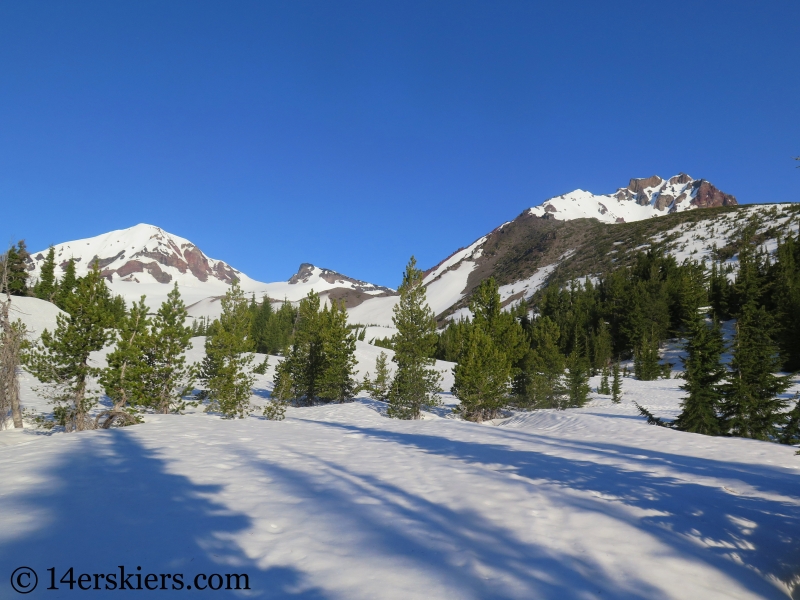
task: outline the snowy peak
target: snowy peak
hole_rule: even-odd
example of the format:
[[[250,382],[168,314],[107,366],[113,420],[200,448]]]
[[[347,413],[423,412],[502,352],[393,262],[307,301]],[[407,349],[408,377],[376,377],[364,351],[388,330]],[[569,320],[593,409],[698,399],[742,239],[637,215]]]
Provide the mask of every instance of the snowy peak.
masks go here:
[[[656,175],[646,178],[632,178],[627,187],[619,188],[614,194],[596,195],[580,189],[548,200],[539,206],[529,209],[529,214],[540,217],[567,220],[582,218],[594,218],[607,223],[617,223],[637,221],[666,214],[698,208],[738,205],[736,198],[719,190],[709,182],[703,179],[695,180],[683,172],[666,180]]]
[[[169,284],[176,281],[180,284],[193,284],[211,282],[229,284],[236,278],[241,278],[242,274],[225,263],[208,257],[196,246],[188,240],[169,233],[158,227],[145,224],[140,224],[130,228],[114,231],[95,237],[63,243],[54,247],[56,262],[62,272],[66,269],[69,259],[74,259],[77,275],[85,275],[96,261],[103,276],[110,282],[154,283]],[[47,249],[32,254],[30,269],[36,277],[47,254]]]
[[[346,276],[334,271],[317,267],[309,263],[302,263],[297,272],[288,280],[288,284],[293,285],[298,285],[302,284],[314,286],[314,284],[319,284],[319,289],[344,288],[372,295],[379,294],[393,294],[396,292],[389,288],[362,281]]]

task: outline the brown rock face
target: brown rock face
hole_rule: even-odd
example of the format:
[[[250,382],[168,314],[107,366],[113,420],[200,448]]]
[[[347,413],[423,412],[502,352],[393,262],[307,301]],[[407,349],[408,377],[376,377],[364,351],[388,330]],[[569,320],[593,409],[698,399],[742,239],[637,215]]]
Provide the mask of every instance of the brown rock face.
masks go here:
[[[655,187],[661,184],[663,181],[659,176],[655,175],[648,178],[634,179],[635,178],[630,179],[629,185],[627,189],[634,193],[642,192],[646,187]]]
[[[671,205],[674,201],[674,197],[668,194],[662,193],[658,195],[655,205],[654,204],[655,208],[660,211],[663,211]]]
[[[696,192],[694,199],[691,201],[691,205],[698,208],[704,208],[739,205],[736,198],[719,190],[706,180],[699,180],[692,185]]]
[[[669,179],[669,184],[685,184],[690,182],[692,178],[688,175],[684,173],[680,173],[679,175],[674,176]]]
[[[614,196],[617,200],[622,201],[630,200],[634,197],[632,193],[626,188],[620,188]]]

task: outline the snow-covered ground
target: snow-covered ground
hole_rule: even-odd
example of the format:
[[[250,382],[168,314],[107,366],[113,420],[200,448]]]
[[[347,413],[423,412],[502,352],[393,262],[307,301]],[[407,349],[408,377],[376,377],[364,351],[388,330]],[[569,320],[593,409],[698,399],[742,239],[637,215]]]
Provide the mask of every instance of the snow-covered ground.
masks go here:
[[[147,417],[144,425],[67,435],[33,430],[0,432],[0,598],[12,597],[8,576],[22,564],[37,570],[41,582],[31,598],[73,597],[77,592],[45,590],[50,566],[60,575],[71,566],[79,573],[135,572],[183,574],[187,584],[198,574],[248,573],[251,592],[218,591],[218,597],[341,599],[410,598],[560,599],[569,598],[786,598],[800,577],[800,459],[790,447],[748,440],[707,437],[648,426],[632,405],[634,399],[662,417],[674,416],[678,410],[680,380],[645,382],[623,379],[624,398],[619,406],[597,395],[585,409],[517,413],[494,423],[478,425],[454,419],[445,408],[414,423],[385,418],[385,405],[364,397],[350,404],[288,410],[286,421],[272,422],[257,416],[233,421],[202,413]],[[270,371],[258,381],[253,401],[266,398],[276,359],[270,358]],[[381,350],[359,343],[360,365],[367,368]],[[41,407],[26,381],[23,400]],[[168,590],[157,592],[165,597],[186,595]],[[92,591],[93,596],[117,597],[110,592]],[[190,358],[200,358],[199,343]]]

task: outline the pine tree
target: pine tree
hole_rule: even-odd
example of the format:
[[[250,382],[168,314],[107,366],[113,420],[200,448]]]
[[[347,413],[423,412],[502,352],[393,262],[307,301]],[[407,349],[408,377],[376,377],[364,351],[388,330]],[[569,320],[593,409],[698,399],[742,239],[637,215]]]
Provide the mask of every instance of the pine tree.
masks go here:
[[[731,370],[728,383],[723,387],[722,415],[724,424],[723,433],[762,440],[771,440],[780,436],[779,428],[785,418],[783,411],[787,402],[779,397],[791,384],[791,376],[779,376],[774,374],[780,369],[780,360],[777,347],[770,336],[773,328],[772,319],[763,307],[756,307],[752,300],[744,305],[738,319],[732,350]]]
[[[88,389],[89,377],[97,375],[98,369],[89,365],[90,354],[103,348],[109,340],[109,320],[105,307],[110,295],[98,269],[94,268],[78,282],[75,292],[66,299],[66,315],[57,315],[57,326],[54,332],[43,330],[39,343],[23,356],[29,371],[43,383],[49,386],[45,392],[55,405],[54,413],[60,424],[64,425],[67,431],[78,431],[95,427],[88,415],[98,399]]]
[[[2,257],[2,268],[5,274],[3,285],[4,286],[0,293],[21,296],[27,295],[27,281],[28,277],[27,264],[29,257],[24,240],[20,240],[16,245],[12,244],[8,250]]]
[[[454,369],[454,384],[451,390],[454,396],[460,400],[459,412],[467,420],[479,422],[496,418],[507,403],[510,391],[511,371],[511,364],[507,355],[497,347],[491,335],[480,325],[474,323],[469,334],[467,349]]]
[[[176,410],[182,410],[184,406],[182,398],[193,389],[193,370],[186,365],[185,351],[190,347],[191,329],[185,325],[188,314],[176,283],[160,307],[152,321],[151,331],[145,351],[146,360],[149,368],[144,379],[149,404],[157,413],[166,414]],[[234,361],[239,369],[235,374],[231,372],[235,393],[240,394],[234,398],[226,398],[226,407],[232,407],[239,412],[241,407],[249,398],[252,385],[252,377],[248,375],[247,370],[252,360],[252,356],[239,354],[229,361],[228,366]],[[238,328],[231,326],[228,330],[232,335],[241,335],[246,324],[237,323]],[[223,304],[223,313],[226,317],[226,325],[231,325],[234,319],[224,313],[227,304]],[[239,347],[247,348],[247,339]],[[212,344],[215,349],[219,350],[221,346]],[[225,385],[230,385],[231,381],[226,381]]]
[[[347,325],[347,314],[343,300],[340,304],[334,301],[330,309],[326,306],[321,316],[322,332],[323,369],[319,380],[319,396],[326,401],[343,402],[351,400],[356,393],[357,385],[354,376],[356,362],[355,355],[356,340]]]
[[[232,418],[236,417],[245,418],[250,408],[249,400],[255,379],[252,373],[252,341],[249,336],[251,329],[251,315],[247,300],[236,280],[221,301],[222,314],[215,323],[217,327],[208,335],[205,346],[206,356],[201,366],[200,377],[207,389],[210,403],[208,410],[219,410],[225,417]]]
[[[533,409],[546,408],[564,408],[568,401],[568,391],[564,384],[566,360],[559,348],[560,331],[556,322],[545,315],[535,319],[531,329],[531,347],[523,361],[521,372],[515,379],[514,388],[516,402],[520,407]]]
[[[590,387],[588,383],[588,371],[585,357],[580,356],[576,351],[569,358],[569,367],[567,379],[569,402],[568,407],[573,408],[578,408],[583,406],[588,400],[588,395],[590,391]]]
[[[728,372],[720,360],[725,347],[719,323],[715,321],[712,326],[707,326],[701,313],[697,310],[695,316],[687,325],[687,336],[684,348],[686,355],[682,360],[684,367],[684,372],[682,376],[686,383],[679,387],[688,394],[682,401],[682,411],[674,423],[679,430],[717,436],[720,432],[720,422],[718,413],[722,400],[721,384]]]
[[[779,439],[780,443],[793,445],[800,444],[800,394],[795,394],[795,407],[788,413],[785,426],[783,428]],[[800,454],[800,449],[797,453]]]
[[[55,268],[55,255],[54,248],[51,246],[40,270],[40,276],[38,281],[33,288],[34,294],[37,298],[48,301],[53,301],[56,291]]]
[[[387,354],[381,350],[376,360],[375,375],[375,379],[369,383],[367,388],[372,398],[384,402],[388,400],[389,391],[391,387],[391,377],[387,363]]]
[[[654,336],[645,333],[642,337],[636,349],[634,359],[634,372],[637,379],[644,381],[656,380],[662,372],[662,368],[659,361],[658,343]]]
[[[63,276],[57,286],[54,302],[60,309],[67,311],[70,304],[70,299],[74,292],[77,286],[77,280],[74,259],[70,258],[65,267]]]
[[[112,408],[101,412],[95,419],[95,424],[103,428],[110,428],[113,424],[128,425],[138,422],[132,409],[138,406],[148,404],[145,382],[150,368],[145,359],[145,351],[150,335],[145,299],[143,295],[139,302],[132,305],[129,313],[121,323],[116,335],[116,347],[107,356],[107,367],[99,374],[98,381],[113,404]]]
[[[601,373],[601,379],[600,384],[598,389],[598,393],[604,395],[611,395],[611,389],[609,381],[609,371],[608,366],[603,366]]]
[[[312,405],[319,399],[325,365],[324,338],[324,326],[319,296],[312,289],[306,297],[300,301],[291,349],[286,352],[285,359],[278,365],[273,396],[282,401],[292,400],[299,404]]]
[[[441,390],[439,384],[441,376],[433,367],[436,361],[432,358],[436,345],[436,325],[433,313],[426,302],[425,288],[422,284],[422,272],[416,268],[416,261],[413,256],[407,265],[399,291],[400,299],[394,308],[393,322],[398,331],[394,338],[394,346],[395,354],[392,360],[398,365],[389,395],[389,404],[387,413],[390,417],[404,419],[420,419],[422,408],[440,405],[438,394]]]
[[[611,390],[612,402],[616,404],[621,402],[622,394],[622,387],[619,364],[618,362],[615,362],[612,369],[612,381]]]

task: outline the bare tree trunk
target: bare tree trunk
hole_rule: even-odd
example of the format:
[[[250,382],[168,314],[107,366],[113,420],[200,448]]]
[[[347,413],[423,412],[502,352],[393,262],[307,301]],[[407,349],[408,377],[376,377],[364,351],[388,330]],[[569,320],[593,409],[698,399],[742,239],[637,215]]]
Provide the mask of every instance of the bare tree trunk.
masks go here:
[[[23,428],[19,394],[19,385],[17,377],[17,368],[20,363],[20,350],[23,337],[25,333],[24,326],[14,326],[11,322],[9,314],[11,303],[11,297],[7,287],[7,253],[2,259],[2,269],[0,273],[0,289],[5,289],[5,299],[0,302],[0,425],[4,424],[9,409],[11,410],[13,423],[15,428]]]

